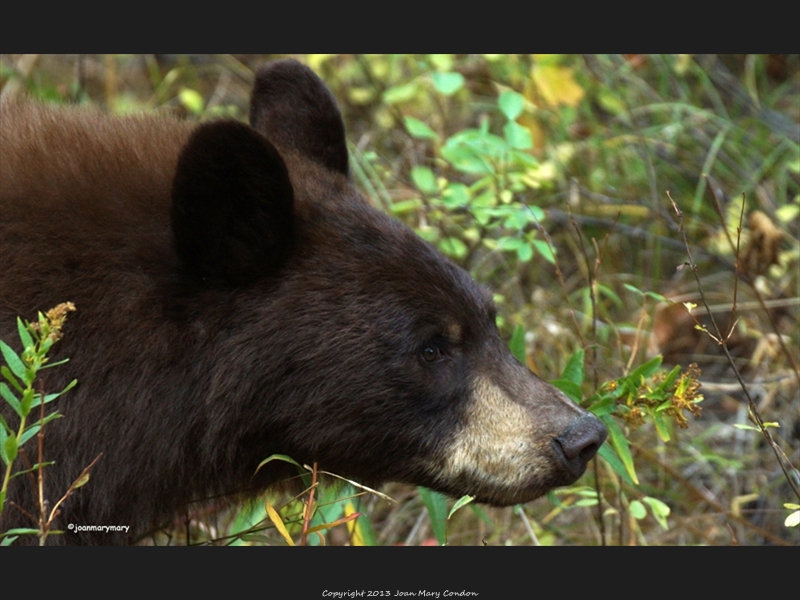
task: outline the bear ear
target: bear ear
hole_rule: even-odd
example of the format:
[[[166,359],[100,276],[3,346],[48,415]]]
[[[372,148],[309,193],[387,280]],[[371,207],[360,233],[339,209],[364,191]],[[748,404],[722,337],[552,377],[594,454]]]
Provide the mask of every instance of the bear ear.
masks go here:
[[[176,250],[185,268],[194,276],[224,280],[236,286],[273,273],[285,263],[292,250],[294,225],[293,192],[285,164],[275,147],[247,125],[233,121],[222,121],[202,125],[195,130],[181,152],[173,184],[171,218]]]
[[[252,127],[280,147],[295,150],[310,159],[344,175],[348,175],[348,157],[343,120],[333,95],[318,76],[309,68],[294,60],[282,60],[273,62],[260,69],[257,73],[251,100],[250,121]]]

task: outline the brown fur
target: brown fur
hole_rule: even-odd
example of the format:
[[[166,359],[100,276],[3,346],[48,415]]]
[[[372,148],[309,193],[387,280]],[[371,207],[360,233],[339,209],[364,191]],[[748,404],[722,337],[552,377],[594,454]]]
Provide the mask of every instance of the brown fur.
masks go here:
[[[27,105],[0,105],[0,338],[10,343],[16,339],[14,320],[69,300],[77,305],[51,358],[70,357],[70,363],[42,373],[45,387],[53,392],[75,377],[79,386],[55,402],[65,417],[47,426],[45,457],[57,463],[47,469],[47,497],[55,500],[90,461],[102,453],[89,482],[66,502],[57,525],[131,525],[130,534],[68,533],[61,539],[69,543],[129,543],[186,509],[187,503],[220,494],[254,493],[289,473],[282,467],[266,468],[253,477],[257,463],[276,452],[373,485],[394,479],[502,505],[526,501],[577,478],[606,435],[601,424],[514,360],[498,335],[490,294],[413,232],[372,208],[349,182],[341,117],[326,87],[310,70],[290,60],[269,65],[258,74],[251,112],[253,128],[227,121],[198,126],[154,117],[109,118],[85,111]],[[25,478],[17,479],[9,499],[32,512],[33,490]],[[6,506],[0,528],[31,526],[14,507]]]

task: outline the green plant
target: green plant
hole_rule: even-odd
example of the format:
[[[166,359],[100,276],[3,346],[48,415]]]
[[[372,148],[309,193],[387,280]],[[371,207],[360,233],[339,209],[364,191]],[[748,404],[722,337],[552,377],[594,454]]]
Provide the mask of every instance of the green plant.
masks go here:
[[[75,310],[73,303],[62,303],[43,314],[39,312],[37,321],[32,323],[17,319],[18,333],[23,349],[20,355],[0,339],[0,349],[6,364],[0,368],[0,373],[8,383],[0,382],[0,395],[18,416],[18,423],[9,422],[0,415],[0,458],[4,465],[4,473],[0,495],[0,513],[4,510],[9,484],[13,478],[36,470],[41,480],[43,467],[53,463],[43,462],[41,442],[44,425],[62,416],[57,410],[45,414],[45,406],[72,388],[78,382],[74,379],[58,393],[47,394],[36,390],[37,377],[42,370],[65,363],[68,359],[50,363],[47,355],[53,345],[61,338],[63,325],[69,312]],[[0,545],[7,545],[23,534],[38,535],[41,546],[51,532],[50,525],[57,514],[59,506],[72,490],[88,481],[88,469],[70,488],[63,498],[46,515],[40,486],[39,506],[42,510],[39,528],[16,528],[0,534]],[[27,469],[14,472],[14,464],[23,445],[37,434],[40,441],[38,462]],[[38,408],[38,420],[33,411]]]
[[[520,261],[529,262],[536,252],[552,263],[554,259],[550,246],[536,235],[536,227],[544,218],[543,210],[515,199],[515,194],[538,185],[541,178],[539,161],[530,153],[533,143],[530,130],[517,122],[526,105],[525,96],[512,90],[505,90],[498,96],[496,109],[503,116],[502,137],[490,132],[490,119],[484,118],[478,128],[464,129],[444,139],[421,120],[411,116],[405,117],[404,124],[411,137],[432,142],[436,155],[434,168],[422,165],[413,166],[409,175],[424,199],[412,199],[396,203],[391,207],[392,213],[399,214],[416,209],[426,202],[430,208],[429,216],[444,223],[439,229],[422,228],[419,233],[437,244],[444,252],[462,261],[479,245],[505,252],[514,252]]]
[[[352,545],[376,545],[375,534],[369,519],[358,510],[362,495],[371,493],[388,500],[387,496],[339,476],[319,470],[316,465],[304,467],[286,455],[274,455],[259,463],[258,470],[273,461],[286,462],[296,467],[304,487],[302,491],[278,506],[273,504],[275,494],[268,494],[264,501],[264,508],[249,512],[241,511],[232,525],[232,533],[226,536],[227,540],[210,540],[224,541],[228,544],[257,543],[273,545],[276,541],[265,533],[267,529],[274,529],[288,546],[326,545],[325,533],[339,525],[346,525]],[[326,475],[338,480],[337,484],[324,486],[320,484],[320,475]]]

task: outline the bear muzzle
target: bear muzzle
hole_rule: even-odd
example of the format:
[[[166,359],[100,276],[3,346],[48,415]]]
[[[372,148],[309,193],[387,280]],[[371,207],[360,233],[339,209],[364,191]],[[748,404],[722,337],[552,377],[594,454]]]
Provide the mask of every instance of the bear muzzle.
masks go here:
[[[572,483],[582,475],[588,463],[595,455],[607,437],[607,430],[597,417],[590,414],[586,414],[575,419],[567,428],[565,432],[552,440],[551,445],[554,453],[560,461],[562,466],[571,478],[566,484]]]

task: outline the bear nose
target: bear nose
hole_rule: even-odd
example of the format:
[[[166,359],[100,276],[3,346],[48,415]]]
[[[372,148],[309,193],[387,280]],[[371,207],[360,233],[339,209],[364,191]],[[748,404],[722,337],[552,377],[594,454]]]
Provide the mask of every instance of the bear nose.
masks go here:
[[[607,437],[607,429],[595,415],[585,415],[575,419],[561,435],[553,439],[552,444],[554,450],[559,457],[569,473],[575,480],[583,473],[589,460],[594,456]]]

